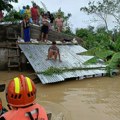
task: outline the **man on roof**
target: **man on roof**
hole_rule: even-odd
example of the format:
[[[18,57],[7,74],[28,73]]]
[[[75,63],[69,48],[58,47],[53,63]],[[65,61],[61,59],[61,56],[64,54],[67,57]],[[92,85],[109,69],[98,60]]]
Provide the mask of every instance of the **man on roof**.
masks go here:
[[[53,41],[51,46],[49,47],[48,51],[48,55],[46,60],[48,60],[52,59],[56,61],[57,59],[57,55],[59,58],[59,62],[63,62],[61,60],[59,49],[56,45],[56,43],[57,42]]]

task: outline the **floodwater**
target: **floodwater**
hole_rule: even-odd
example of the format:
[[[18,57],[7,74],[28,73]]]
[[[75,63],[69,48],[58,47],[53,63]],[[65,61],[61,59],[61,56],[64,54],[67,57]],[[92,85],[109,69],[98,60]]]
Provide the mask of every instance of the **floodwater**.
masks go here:
[[[52,112],[53,115],[52,120],[120,120],[120,75],[113,77],[108,77],[94,78],[79,80],[70,80],[58,83],[52,84],[43,85],[40,83],[36,83],[37,89],[37,102],[44,106],[47,111],[48,112]],[[8,83],[8,81],[19,74],[23,74],[28,76],[32,78],[33,77],[31,73],[27,72],[22,73],[18,72],[11,72],[9,73],[5,71],[1,72],[0,73],[0,82],[3,83]],[[0,93],[0,97],[2,98],[4,106],[6,107],[5,92],[1,92],[3,93]]]

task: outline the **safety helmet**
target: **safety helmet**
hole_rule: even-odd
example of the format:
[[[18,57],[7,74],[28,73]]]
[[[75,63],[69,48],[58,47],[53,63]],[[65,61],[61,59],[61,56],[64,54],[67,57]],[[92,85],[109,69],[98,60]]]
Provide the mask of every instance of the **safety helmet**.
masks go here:
[[[29,78],[22,75],[18,76],[20,77],[17,77],[10,81],[7,87],[6,92],[6,97],[8,104],[9,105],[13,107],[23,107],[33,104],[36,98],[36,88],[34,82]]]

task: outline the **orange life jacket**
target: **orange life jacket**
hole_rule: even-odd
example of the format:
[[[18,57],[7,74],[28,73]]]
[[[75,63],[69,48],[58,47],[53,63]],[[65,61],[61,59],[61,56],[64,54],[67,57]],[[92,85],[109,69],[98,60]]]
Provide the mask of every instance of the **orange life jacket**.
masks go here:
[[[19,108],[16,110],[11,110],[2,115],[3,118],[4,116],[5,120],[48,120],[47,115],[43,107],[38,104],[35,104],[29,107],[23,108]]]

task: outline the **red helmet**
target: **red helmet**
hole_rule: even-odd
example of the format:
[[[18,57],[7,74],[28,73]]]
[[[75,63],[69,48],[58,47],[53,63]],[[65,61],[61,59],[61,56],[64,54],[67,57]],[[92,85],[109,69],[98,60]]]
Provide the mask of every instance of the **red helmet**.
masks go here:
[[[36,88],[34,83],[30,78],[26,77],[22,76],[24,75],[19,75],[21,76],[14,78],[14,80],[11,80],[8,85],[6,92],[6,98],[9,105],[15,107],[22,107],[27,106],[33,103],[34,103],[34,102],[36,98]]]

